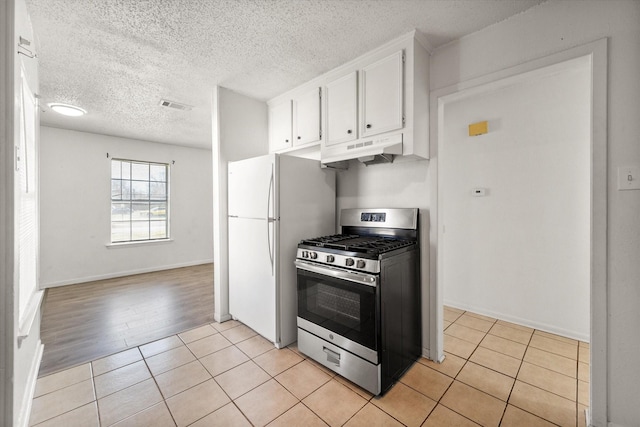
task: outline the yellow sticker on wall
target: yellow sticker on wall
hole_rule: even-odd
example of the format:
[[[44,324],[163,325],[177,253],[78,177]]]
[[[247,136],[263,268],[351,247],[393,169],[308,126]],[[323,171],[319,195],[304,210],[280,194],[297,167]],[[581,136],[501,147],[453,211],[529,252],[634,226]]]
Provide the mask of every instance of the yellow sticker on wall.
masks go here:
[[[469,136],[477,136],[488,133],[488,122],[486,121],[481,121],[483,122],[479,122],[472,124],[469,125]]]

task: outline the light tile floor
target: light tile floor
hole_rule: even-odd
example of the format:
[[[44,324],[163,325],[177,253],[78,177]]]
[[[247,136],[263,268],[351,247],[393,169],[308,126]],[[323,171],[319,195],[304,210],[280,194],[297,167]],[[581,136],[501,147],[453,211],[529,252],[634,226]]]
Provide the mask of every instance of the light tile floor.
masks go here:
[[[46,426],[226,426],[424,426],[585,426],[584,409],[589,405],[589,344],[467,312],[445,307],[445,361],[440,365],[422,358],[382,397],[375,397],[300,354],[295,345],[280,350],[237,321],[210,324],[98,360],[38,379],[29,425]]]

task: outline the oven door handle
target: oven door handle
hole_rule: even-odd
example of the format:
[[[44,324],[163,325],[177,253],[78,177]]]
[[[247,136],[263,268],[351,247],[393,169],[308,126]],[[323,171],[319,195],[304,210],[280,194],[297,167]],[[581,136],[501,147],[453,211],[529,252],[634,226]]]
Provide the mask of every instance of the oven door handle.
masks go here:
[[[296,267],[303,270],[325,275],[339,279],[348,281],[373,287],[377,287],[378,278],[374,275],[366,274],[339,269],[327,266],[320,266],[316,264],[296,259],[295,262]]]

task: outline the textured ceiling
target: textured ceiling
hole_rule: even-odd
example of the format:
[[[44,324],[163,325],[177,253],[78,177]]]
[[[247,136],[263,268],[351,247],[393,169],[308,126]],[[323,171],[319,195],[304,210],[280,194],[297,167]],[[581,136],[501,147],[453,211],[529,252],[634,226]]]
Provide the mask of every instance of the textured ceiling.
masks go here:
[[[212,87],[218,85],[261,100],[266,100],[313,78],[415,28],[419,30],[434,48],[512,16],[538,4],[543,0],[26,0],[35,32],[40,69],[40,93],[43,107],[42,123],[51,126],[144,140],[210,148],[211,130],[210,110]],[[86,116],[74,119],[58,115],[45,106],[52,102],[63,102],[81,106],[89,112]],[[194,106],[189,112],[158,106],[162,98]]]

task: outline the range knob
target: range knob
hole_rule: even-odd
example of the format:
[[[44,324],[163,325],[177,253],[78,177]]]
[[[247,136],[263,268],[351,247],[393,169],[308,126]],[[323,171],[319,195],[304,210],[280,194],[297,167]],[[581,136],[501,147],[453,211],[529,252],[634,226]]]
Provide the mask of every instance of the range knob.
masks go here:
[[[347,258],[345,262],[346,266],[353,266],[354,264],[354,260],[351,258]]]
[[[326,262],[331,263],[335,261],[335,259],[333,255],[327,255],[326,258]]]
[[[363,260],[358,260],[356,265],[358,269],[359,268],[364,268],[365,266],[365,261]]]
[[[317,259],[318,256],[316,252],[310,252],[309,255],[311,259]]]
[[[309,256],[309,255],[308,251],[303,251],[302,253],[302,257],[304,258],[308,258]]]

